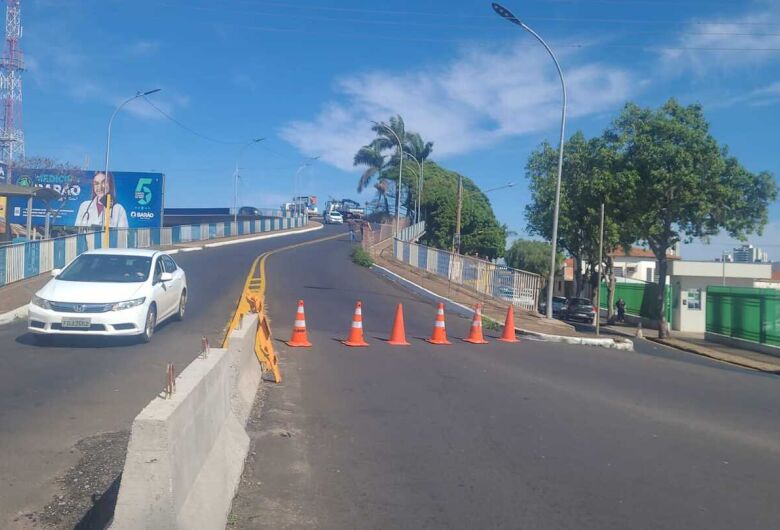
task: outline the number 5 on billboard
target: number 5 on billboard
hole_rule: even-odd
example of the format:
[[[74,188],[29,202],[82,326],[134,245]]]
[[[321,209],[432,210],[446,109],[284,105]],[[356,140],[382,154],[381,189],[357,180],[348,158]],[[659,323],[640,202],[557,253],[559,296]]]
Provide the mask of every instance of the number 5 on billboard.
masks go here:
[[[137,184],[135,191],[135,198],[140,205],[147,205],[151,202],[152,198],[152,191],[149,185],[153,183],[153,179],[149,178],[139,178]]]

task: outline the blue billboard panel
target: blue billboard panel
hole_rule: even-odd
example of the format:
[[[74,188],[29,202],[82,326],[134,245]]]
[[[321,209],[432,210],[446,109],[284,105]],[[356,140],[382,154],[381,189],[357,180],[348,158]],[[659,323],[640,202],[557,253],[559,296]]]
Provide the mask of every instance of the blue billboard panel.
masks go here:
[[[28,169],[14,168],[13,184],[24,186],[51,188],[61,194],[63,200],[53,201],[48,205],[51,212],[51,225],[59,226],[98,228],[104,226],[108,193],[111,197],[111,208],[109,225],[114,228],[142,228],[161,227],[162,221],[164,176],[160,173],[110,172],[107,177],[104,171]],[[7,210],[10,223],[25,224],[27,215],[27,200],[23,198],[10,198]],[[44,225],[47,208],[45,201],[36,199],[33,203],[32,216],[34,226]]]

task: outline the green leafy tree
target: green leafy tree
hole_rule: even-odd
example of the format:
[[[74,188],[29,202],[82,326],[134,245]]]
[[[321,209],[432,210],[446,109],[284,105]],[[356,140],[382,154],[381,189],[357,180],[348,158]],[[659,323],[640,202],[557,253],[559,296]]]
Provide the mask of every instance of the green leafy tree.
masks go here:
[[[605,138],[619,155],[617,178],[620,184],[620,204],[627,214],[626,221],[637,235],[637,239],[647,244],[654,253],[657,262],[658,284],[657,312],[661,317],[659,324],[659,337],[668,337],[668,325],[663,312],[668,264],[667,252],[679,241],[689,242],[695,238],[707,238],[724,230],[733,238],[743,239],[753,231],[760,234],[768,218],[768,205],[777,198],[777,185],[769,172],[751,173],[712,138],[700,104],[684,106],[671,99],[656,111],[628,103],[612,126],[605,134]]]
[[[422,243],[439,248],[449,250],[452,245],[456,221],[458,174],[443,168],[432,162],[427,162],[424,169],[425,191],[423,195],[422,207],[425,214],[426,232],[422,239]],[[461,217],[461,253],[466,254],[474,254],[491,259],[504,255],[506,240],[506,227],[498,222],[488,199],[469,178],[463,177],[464,190]]]
[[[521,239],[517,239],[510,247],[507,251],[505,258],[508,266],[519,269],[538,274],[544,278],[548,277],[550,265],[551,244],[547,242]],[[556,257],[556,267],[559,271],[563,265],[563,255],[559,252]]]
[[[598,266],[601,261],[606,276],[610,278],[608,306],[611,312],[615,281],[609,252],[621,246],[629,245],[638,237],[631,230],[631,225],[625,222],[626,211],[621,207],[621,182],[616,178],[618,154],[613,144],[601,137],[587,139],[582,132],[576,132],[565,144],[561,191],[558,238],[558,248],[565,250],[572,257],[574,264],[575,294],[580,295],[585,284],[583,272],[588,271],[591,287],[598,289]],[[529,233],[551,239],[555,188],[557,177],[558,150],[545,141],[529,158],[526,174],[530,181],[532,201],[526,208],[526,217]],[[600,210],[602,202],[605,207],[604,238],[604,260],[599,257],[599,244]]]
[[[588,259],[589,248],[588,244],[592,239],[593,226],[589,222],[591,205],[583,201],[583,195],[587,194],[590,179],[598,163],[594,142],[589,142],[581,132],[576,132],[564,146],[564,162],[562,175],[557,245],[573,258],[574,264],[575,294],[579,294],[582,289],[582,263]],[[526,207],[526,220],[529,233],[551,240],[557,170],[558,150],[547,142],[543,142],[538,149],[531,153],[526,168],[526,175],[530,182],[531,201]],[[598,232],[598,222],[594,228]]]

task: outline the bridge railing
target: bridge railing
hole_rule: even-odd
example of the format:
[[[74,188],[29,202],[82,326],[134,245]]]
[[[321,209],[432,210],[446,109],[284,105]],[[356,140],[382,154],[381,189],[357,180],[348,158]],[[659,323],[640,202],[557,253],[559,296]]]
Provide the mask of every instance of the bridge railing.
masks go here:
[[[364,249],[369,250],[381,243],[393,238],[395,229],[395,223],[389,223],[385,224],[379,223],[372,223],[366,222],[363,227],[362,238],[362,245]],[[399,234],[399,238],[406,241],[418,238],[425,230],[425,223],[422,221],[410,226],[410,220],[406,218],[400,219],[401,229]]]
[[[160,228],[110,229],[108,248],[139,248],[168,247],[183,243],[203,241],[219,238],[270,232],[306,226],[307,216],[258,219],[226,223],[210,223],[195,225],[185,225]],[[0,247],[0,287],[23,279],[30,278],[57,268],[62,268],[80,254],[88,250],[103,248],[104,232],[81,233],[58,238],[17,243]]]
[[[394,239],[393,254],[395,258],[407,264],[447,279],[453,283],[466,287],[479,293],[502,299],[516,306],[531,310],[537,310],[542,278],[536,274],[495,264],[491,262],[397,239]]]

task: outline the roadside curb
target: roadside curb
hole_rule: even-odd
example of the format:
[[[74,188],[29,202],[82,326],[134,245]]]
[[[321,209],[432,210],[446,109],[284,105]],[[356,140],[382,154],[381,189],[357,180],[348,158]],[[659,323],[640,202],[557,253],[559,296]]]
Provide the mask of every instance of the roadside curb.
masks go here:
[[[780,367],[766,363],[716,351],[705,347],[699,347],[674,339],[647,338],[647,340],[666,346],[683,351],[714,359],[723,362],[759,371],[776,375],[780,375]]]
[[[0,314],[0,325],[4,325],[13,322],[14,320],[26,318],[29,304],[26,304],[22,306],[8,312]]]
[[[384,278],[399,284],[424,298],[437,302],[443,302],[446,308],[462,316],[470,319],[474,311],[470,308],[427,289],[379,265],[374,264],[370,268]],[[529,336],[541,341],[565,343],[575,345],[586,345],[626,351],[633,351],[633,342],[627,339],[620,341],[609,338],[592,338],[572,337],[540,333],[516,328],[517,332],[523,335]]]

